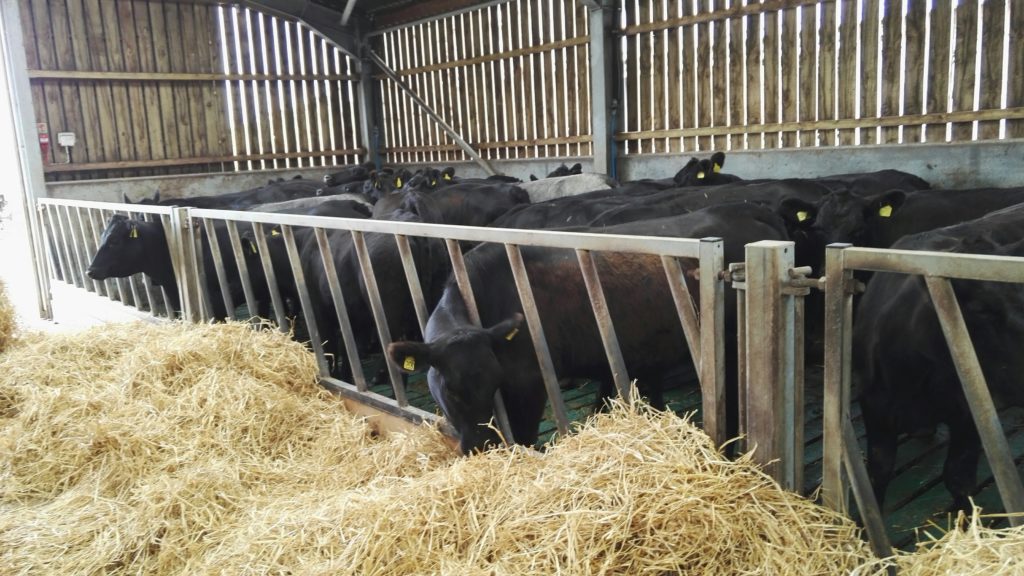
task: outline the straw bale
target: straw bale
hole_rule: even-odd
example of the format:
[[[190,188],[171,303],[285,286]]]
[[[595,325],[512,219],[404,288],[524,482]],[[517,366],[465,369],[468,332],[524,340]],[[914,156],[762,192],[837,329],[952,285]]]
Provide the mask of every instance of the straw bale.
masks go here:
[[[13,305],[8,296],[6,286],[3,280],[0,280],[0,353],[3,353],[13,343],[17,329],[16,312]]]
[[[891,558],[867,564],[855,572],[860,575],[885,576],[889,567],[895,566],[901,576],[942,576],[954,574],[960,576],[1024,575],[1024,526],[998,529],[986,527],[986,522],[997,516],[982,516],[980,508],[974,507],[970,518],[960,511],[952,529],[945,529],[935,526],[921,531],[921,538],[913,552],[902,552]]]

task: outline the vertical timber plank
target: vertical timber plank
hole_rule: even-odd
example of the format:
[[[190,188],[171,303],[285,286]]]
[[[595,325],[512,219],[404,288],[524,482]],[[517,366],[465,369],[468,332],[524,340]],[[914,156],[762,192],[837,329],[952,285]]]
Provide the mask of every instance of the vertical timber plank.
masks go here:
[[[905,76],[902,71],[903,63],[903,57],[901,49],[906,43],[902,30],[904,18],[902,3],[884,3],[884,11],[882,29],[883,39],[882,62],[882,106],[879,114],[883,117],[900,116],[901,79]],[[881,129],[882,135],[881,143],[898,143],[901,131],[900,127],[885,127]]]
[[[956,38],[954,50],[953,97],[953,111],[969,111],[975,109],[974,92],[976,83],[977,29],[979,15],[976,2],[961,2],[956,8]],[[953,126],[953,141],[964,142],[972,140],[973,122],[955,122]]]
[[[799,38],[800,51],[799,62],[799,79],[797,87],[799,94],[799,107],[797,121],[812,121],[817,120],[817,91],[819,87],[819,80],[815,63],[818,45],[817,40],[817,19],[816,6],[808,5],[793,10],[798,12],[798,16],[801,28]],[[799,133],[799,140],[798,145],[802,147],[811,147],[816,145],[815,138],[815,130],[804,130]]]
[[[855,99],[857,94],[856,87],[859,81],[857,74],[857,22],[858,18],[857,5],[857,0],[842,0],[842,7],[837,0],[837,9],[842,11],[836,14],[839,19],[838,78],[836,89],[838,96],[838,105],[837,114],[839,119],[852,119],[856,117],[856,106]],[[838,131],[839,138],[837,145],[852,145],[855,141],[857,129],[842,129]]]
[[[905,71],[903,75],[905,85],[903,99],[903,115],[913,115],[923,113],[924,98],[923,89],[925,78],[925,67],[927,51],[925,44],[925,27],[927,19],[927,5],[926,0],[909,0],[905,21],[906,33],[903,43],[905,51]],[[918,125],[904,126],[903,142],[921,142],[921,127]]]
[[[712,29],[713,45],[711,68],[712,78],[712,91],[709,103],[712,107],[711,114],[711,125],[716,126],[728,126],[729,110],[729,78],[727,32],[730,26],[730,20],[720,16],[708,24]],[[725,150],[728,146],[726,136],[711,137],[710,150]],[[725,6],[724,0],[716,0],[713,8],[720,13]]]
[[[979,108],[983,110],[1000,108],[1002,99],[1003,63],[1004,14],[1007,0],[989,0],[984,4],[982,16],[984,33],[982,37],[983,47],[981,59],[980,96]],[[1000,121],[981,121],[978,127],[978,138],[982,140],[993,140],[999,138]],[[1012,49],[1024,52],[1024,47],[1017,45]]]
[[[861,84],[860,105],[860,118],[876,118],[878,114],[877,100],[879,87],[878,80],[878,71],[879,63],[878,59],[879,37],[880,30],[878,16],[882,0],[864,0],[860,39],[861,64],[860,79]],[[877,127],[860,129],[861,139],[861,144],[877,144]]]
[[[799,41],[797,22],[799,8],[790,7],[780,12],[781,40],[779,47],[780,54],[782,82],[781,91],[781,107],[780,122],[793,122],[799,120],[799,89],[801,69],[801,60],[798,49]],[[797,136],[796,131],[785,131],[782,135],[782,147],[791,148],[797,146]]]
[[[779,53],[782,47],[779,42],[779,33],[781,25],[782,11],[776,9],[764,14],[763,42],[764,56],[764,83],[763,94],[764,122],[769,124],[781,121],[780,108],[780,101],[782,93],[780,83],[780,62]],[[765,148],[777,148],[780,144],[780,136],[778,132],[765,133]]]
[[[761,79],[761,60],[763,54],[760,39],[764,15],[753,15],[747,18],[747,29],[745,41],[746,51],[746,79],[747,101],[746,126],[750,127],[765,123],[761,110],[761,105],[763,97]],[[757,149],[764,147],[764,132],[759,133],[748,129],[748,148]]]
[[[1018,2],[1013,2],[1010,6],[1011,10],[1009,26],[1009,47],[1018,47],[1009,51],[1010,59],[1008,70],[1008,84],[1007,105],[1012,108],[1024,106],[1024,51],[1018,48],[1024,45],[1024,7]],[[1007,120],[1006,136],[1009,138],[1024,137],[1024,119]]]
[[[820,33],[818,52],[819,73],[818,84],[818,120],[833,120],[837,118],[836,109],[837,86],[836,81],[836,16],[837,2],[824,2],[817,5],[821,15]],[[837,144],[835,129],[822,129],[817,132],[817,143],[822,146],[832,146]]]
[[[948,111],[948,92],[951,80],[949,75],[950,57],[950,21],[952,14],[952,5],[954,0],[934,0],[930,18],[929,75],[929,86],[926,113],[939,113]],[[934,124],[925,127],[927,142],[942,142],[946,140],[946,124]]]

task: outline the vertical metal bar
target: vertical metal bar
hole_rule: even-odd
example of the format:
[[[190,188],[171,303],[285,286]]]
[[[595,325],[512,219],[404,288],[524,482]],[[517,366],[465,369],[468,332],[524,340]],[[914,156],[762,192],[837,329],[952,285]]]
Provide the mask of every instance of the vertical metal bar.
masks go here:
[[[795,411],[794,407],[792,341],[794,330],[793,296],[783,296],[784,279],[788,279],[788,272],[793,266],[793,242],[761,241],[746,245],[746,270],[748,379],[746,383],[748,418],[747,428],[749,441],[754,447],[754,459],[786,489],[794,490],[794,451]]]
[[[150,314],[157,317],[157,291],[150,279],[146,274],[140,274],[144,289],[144,294],[146,298]],[[141,217],[143,221],[148,221],[144,213]],[[138,309],[138,300],[135,305]]]
[[[795,298],[795,309],[794,324],[795,328],[793,358],[794,381],[793,385],[794,435],[793,439],[794,485],[796,490],[802,493],[804,484],[804,461],[805,396],[804,378],[805,374],[804,334],[805,324],[805,299],[802,295]]]
[[[51,221],[58,242],[57,247],[62,270],[63,281],[69,285],[78,286],[76,272],[73,268],[72,264],[71,253],[66,240],[66,234],[64,226],[62,214],[64,210],[64,206],[53,206],[53,218]]]
[[[172,270],[176,272],[177,268],[174,266],[175,260],[174,240],[170,237],[170,232],[167,227],[162,215],[156,216],[160,220],[161,228],[164,233],[169,257],[172,263]],[[164,312],[167,318],[174,318],[175,313],[170,303],[166,286],[160,286],[159,289],[160,300],[163,306]],[[152,214],[146,214],[144,219],[148,222],[152,222]],[[152,312],[156,315],[155,308]]]
[[[169,217],[170,222],[168,226],[172,240],[168,247],[172,250],[172,262],[176,263],[175,272],[182,319],[189,322],[199,322],[201,318],[201,310],[199,305],[197,287],[197,274],[195,268],[194,244],[191,242],[190,235],[191,220],[188,208],[173,208]]]
[[[46,239],[45,245],[43,246],[46,256],[45,260],[47,269],[51,278],[57,279],[58,268],[60,261],[60,256],[55,246],[54,239],[56,233],[53,223],[52,213],[56,206],[45,204],[40,204],[39,209],[42,213],[40,217],[41,225],[41,236]]]
[[[284,241],[289,262],[295,281],[297,291],[307,324],[307,329],[310,340],[310,345],[315,355],[321,376],[329,376],[330,372],[328,363],[326,359],[308,289],[308,285],[305,280],[301,262],[291,226],[281,226]]]
[[[614,12],[603,1],[601,9],[589,8],[589,28],[590,34],[589,43],[590,53],[591,133],[592,153],[595,173],[604,174],[611,174],[610,140],[608,114],[612,92],[610,88],[615,84],[609,81],[606,47],[609,43],[608,32]]]
[[[254,222],[252,226],[257,247],[271,297],[271,300],[279,330],[283,332],[288,332],[290,328],[290,323],[287,316],[283,300],[281,296],[275,268],[268,246],[262,223]]]
[[[371,259],[366,246],[364,234],[358,231],[351,231],[352,238],[359,262],[370,303],[382,349],[386,349],[393,342],[379,290]],[[385,362],[397,403],[403,407],[408,405],[401,373],[393,362]]]
[[[191,244],[193,258],[192,263],[197,277],[196,286],[197,300],[200,313],[201,321],[207,322],[213,319],[213,311],[209,291],[209,286],[205,266],[201,238],[201,229],[197,220],[189,217],[189,227],[183,237],[184,242]]]
[[[100,234],[97,227],[97,211],[93,209],[88,209],[86,213],[88,215],[87,219],[89,227],[89,236],[91,240],[89,247],[93,258],[98,250],[100,243]],[[103,290],[102,293],[112,300],[115,300],[114,288],[117,284],[109,279],[102,281]]]
[[[461,295],[467,307],[471,322],[478,327],[482,326],[481,320],[469,277],[458,241],[451,239],[445,239],[453,269],[452,275],[455,279]],[[515,442],[500,390],[495,393],[494,401],[495,405],[495,416],[505,441],[510,444]]]
[[[845,270],[843,249],[851,244],[830,244],[826,250],[825,329],[824,337],[825,351],[823,417],[822,501],[825,506],[844,514],[848,512],[848,493],[842,473],[844,452],[843,439],[843,423],[849,419],[849,406],[845,399],[850,385],[847,368],[851,353],[845,334],[850,331],[851,318],[847,309],[847,284],[852,275]]]
[[[700,340],[699,373],[701,385],[704,429],[716,444],[721,445],[727,441],[726,365],[725,352],[725,289],[723,275],[725,267],[723,242],[720,237],[701,238],[699,249],[700,257],[699,263],[700,325]]]
[[[93,280],[85,274],[89,264],[89,247],[86,233],[82,218],[82,212],[89,209],[83,208],[76,208],[74,211],[76,221],[72,223],[75,234],[76,255],[78,259],[80,270],[87,289],[101,295],[102,285],[100,281]]]
[[[523,308],[525,318],[528,325],[544,383],[559,433],[563,435],[568,433],[569,421],[565,404],[561,392],[550,352],[543,329],[542,323],[522,255],[518,246],[506,244],[505,248]],[[624,396],[628,401],[629,396]]]
[[[370,60],[364,58],[360,60],[360,66],[359,70],[360,76],[358,95],[359,125],[359,139],[367,152],[366,160],[378,165],[381,161],[378,146],[373,136],[374,130],[377,125],[379,101],[374,98],[374,82],[371,72]]]
[[[341,289],[328,237],[324,229],[316,228],[314,232],[316,237],[325,273],[331,293],[337,319],[345,348],[348,361],[352,367],[352,375],[358,390],[365,392],[368,388],[358,351],[348,312],[346,300]]]
[[[846,419],[843,424],[843,434],[844,446],[843,459],[847,472],[852,479],[853,491],[860,515],[868,534],[872,550],[878,558],[885,558],[891,556],[893,552],[877,501],[871,486],[870,481],[862,456],[858,447],[857,437],[850,420]]]
[[[204,225],[207,241],[210,247],[211,256],[219,286],[220,293],[222,298],[225,311],[225,318],[232,320],[236,320],[234,310],[235,308],[233,299],[231,295],[225,268],[223,256],[220,248],[215,226],[216,222],[208,218],[204,220]]]
[[[576,253],[594,314],[611,371],[611,375],[621,398],[628,403],[631,399],[630,382],[623,355],[621,351],[602,287],[600,279],[592,254],[588,250],[577,249]]]
[[[966,326],[961,310],[949,279],[926,276],[925,280],[967,400],[1006,511],[1011,526],[1022,526],[1024,519],[1018,514],[1024,511],[1024,488],[1000,420]]]
[[[681,267],[676,257],[662,255],[661,260],[677,313],[680,319],[687,345],[695,365],[699,365],[701,354],[701,340],[700,323]]]
[[[746,350],[748,341],[747,325],[746,289],[745,284],[741,286],[735,286],[737,303],[737,377],[737,446],[739,450],[745,451],[749,449],[747,439],[747,396],[746,383],[749,372]]]
[[[229,236],[229,238],[243,290],[249,315],[249,317],[258,317],[258,307],[247,262],[243,250],[235,221],[227,220],[225,223]]]
[[[398,248],[406,278],[410,291],[421,333],[425,335],[426,325],[429,315],[419,278],[411,251],[408,236],[396,234],[394,237]]]

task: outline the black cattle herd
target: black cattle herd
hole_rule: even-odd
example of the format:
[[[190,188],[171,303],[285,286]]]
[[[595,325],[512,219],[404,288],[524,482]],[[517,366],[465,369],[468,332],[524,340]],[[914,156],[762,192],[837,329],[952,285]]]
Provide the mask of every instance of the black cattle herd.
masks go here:
[[[716,235],[724,240],[726,262],[742,262],[745,243],[761,240],[793,240],[797,264],[821,272],[826,244],[843,241],[867,247],[1024,256],[1024,188],[955,190],[935,189],[917,176],[896,170],[801,179],[741,179],[723,172],[724,153],[691,160],[674,177],[617,182],[564,165],[547,177],[525,183],[509,177],[459,178],[453,169],[376,169],[371,165],[352,166],[325,177],[323,184],[305,179],[278,180],[256,189],[215,196],[144,202],[183,206],[518,229],[544,229],[696,238]],[[388,234],[365,234],[393,342],[385,352],[405,373],[426,369],[429,388],[468,454],[498,441],[490,422],[495,391],[502,392],[516,443],[534,444],[547,398],[507,255],[499,243],[467,247],[465,263],[483,328],[475,324],[451,272],[451,262],[444,241],[410,236],[410,247],[430,316],[422,335],[395,240]],[[943,476],[958,508],[966,508],[979,456],[979,439],[922,278],[880,273],[871,278],[856,307],[853,368],[868,437],[868,467],[880,501],[892,474],[898,434],[948,425],[951,439]],[[627,367],[655,404],[661,406],[660,379],[675,368],[693,364],[680,345],[684,340],[659,258],[602,252],[595,259]],[[572,250],[521,248],[556,372],[562,378],[591,378],[600,381],[602,398],[612,393],[610,372],[576,257]],[[1003,401],[1024,406],[1024,388],[1012,384],[1024,367],[1024,356],[1016,351],[1024,334],[1024,286],[959,280],[953,284],[993,394]],[[96,280],[144,273],[176,299],[175,279],[161,223],[113,216],[87,273]],[[357,345],[363,353],[380,349],[366,286],[351,233],[329,231],[331,255]],[[328,353],[343,359],[341,333],[318,243],[311,229],[297,228],[294,233],[317,327]],[[299,299],[282,235],[275,227],[265,237],[277,284],[294,317]],[[736,297],[728,296],[726,312],[728,431],[736,431]],[[261,317],[269,315],[269,290],[252,231],[242,241]],[[234,257],[223,257],[229,291],[237,302],[244,297]],[[221,294],[204,229],[202,249],[209,294]],[[215,225],[219,246],[231,249],[225,225]],[[338,362],[337,376],[350,379],[352,366]],[[214,316],[225,317],[224,305],[215,303]]]

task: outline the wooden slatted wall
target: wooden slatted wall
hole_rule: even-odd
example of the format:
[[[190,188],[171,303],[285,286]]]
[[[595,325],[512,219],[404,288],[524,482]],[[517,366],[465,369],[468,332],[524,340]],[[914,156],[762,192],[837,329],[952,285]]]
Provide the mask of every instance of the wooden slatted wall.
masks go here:
[[[380,37],[376,50],[403,81],[485,158],[496,159],[590,155],[589,60],[587,11],[578,0],[514,0],[387,32]],[[433,163],[466,160],[466,156],[433,121],[429,119],[395,83],[381,76],[381,97],[383,112],[383,152],[390,163]]]
[[[620,0],[621,59],[624,65],[621,88],[621,132],[616,136],[626,154],[668,152],[986,140],[1024,137],[1024,1],[1008,0]]]
[[[209,1],[136,0],[26,0],[20,5],[27,60],[37,121],[48,125],[52,148],[44,162],[48,181],[332,165],[359,161],[362,153],[355,121],[357,87],[351,61],[307,27],[238,7],[223,7]],[[78,136],[69,162],[55,135],[65,130]]]

